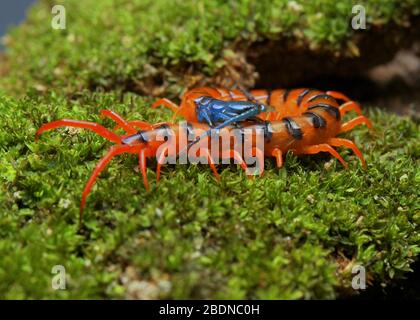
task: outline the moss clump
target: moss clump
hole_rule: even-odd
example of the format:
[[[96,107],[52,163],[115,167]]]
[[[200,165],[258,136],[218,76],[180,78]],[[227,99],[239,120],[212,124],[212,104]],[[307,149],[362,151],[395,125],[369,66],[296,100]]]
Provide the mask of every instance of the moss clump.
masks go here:
[[[44,0],[38,3],[30,12],[26,22],[11,32],[6,39],[8,55],[11,67],[11,75],[6,85],[15,90],[34,88],[41,92],[53,89],[73,93],[88,88],[122,89],[147,94],[180,93],[185,87],[207,82],[210,76],[212,85],[223,84],[230,77],[235,78],[236,73],[231,70],[237,68],[237,80],[251,85],[256,78],[251,67],[245,68],[244,48],[263,40],[287,41],[281,47],[328,51],[336,55],[353,56],[358,54],[357,44],[358,38],[350,25],[353,3],[349,1],[323,0],[311,1],[267,0],[252,1],[248,0],[234,1],[196,0],[136,0],[132,1],[118,0],[55,1],[65,5],[67,16],[67,29],[54,31],[51,27],[51,1]],[[407,26],[412,18],[420,13],[420,0],[370,0],[361,2],[366,8],[368,29],[377,29],[388,25],[397,26]],[[393,41],[388,36],[386,42]],[[379,42],[373,38],[370,42]]]
[[[129,155],[116,158],[101,176],[88,201],[83,232],[77,230],[78,208],[82,189],[93,167],[110,144],[91,132],[64,129],[45,134],[38,143],[34,141],[34,133],[42,123],[63,117],[101,122],[108,126],[113,124],[98,117],[100,108],[109,106],[129,119],[142,119],[155,122],[170,118],[170,113],[149,108],[150,100],[131,94],[86,92],[73,101],[55,92],[43,97],[32,94],[18,100],[4,94],[0,96],[1,127],[0,132],[0,236],[0,298],[222,298],[334,298],[340,291],[351,290],[351,268],[356,264],[364,264],[370,282],[388,284],[390,279],[403,277],[420,251],[419,215],[419,126],[410,120],[372,109],[368,113],[376,127],[374,134],[361,126],[347,135],[356,141],[368,160],[368,170],[362,170],[357,158],[342,150],[344,157],[350,164],[350,170],[343,169],[338,162],[322,155],[299,158],[287,154],[285,167],[278,171],[272,160],[266,160],[267,171],[264,176],[249,181],[237,166],[220,166],[222,180],[220,184],[215,181],[209,168],[195,165],[164,167],[161,184],[151,183],[151,192],[146,192],[136,171],[137,159]],[[51,289],[51,267],[64,264],[68,275],[67,290],[55,291]],[[153,160],[148,173],[151,182],[155,176]]]
[[[343,149],[342,153],[351,166],[345,171],[337,162],[324,155],[297,158],[287,154],[284,168],[277,170],[272,159],[267,159],[265,176],[250,180],[235,166],[220,166],[221,184],[215,181],[209,168],[195,165],[165,166],[160,184],[156,186],[153,160],[149,164],[150,191],[146,192],[139,176],[136,157],[125,155],[115,159],[101,176],[88,199],[84,229],[77,229],[80,196],[87,177],[110,144],[91,132],[63,129],[44,134],[39,142],[34,141],[35,130],[43,123],[60,118],[83,119],[113,125],[109,120],[98,118],[99,109],[111,108],[129,119],[141,119],[154,123],[172,118],[163,109],[151,110],[152,94],[178,93],[187,86],[207,82],[218,85],[236,73],[250,83],[255,79],[254,67],[247,62],[246,49],[263,42],[293,44],[294,50],[327,51],[336,56],[348,57],[357,54],[357,38],[349,25],[352,2],[329,0],[308,1],[262,0],[221,1],[117,0],[63,1],[67,14],[67,30],[51,30],[51,1],[39,1],[30,12],[26,21],[7,36],[7,62],[0,62],[0,268],[0,298],[334,298],[345,292],[354,292],[351,288],[352,267],[359,263],[366,267],[369,283],[386,284],[405,275],[420,252],[419,174],[419,125],[413,121],[371,108],[368,112],[377,130],[371,134],[363,126],[346,135],[356,141],[368,161],[368,170],[362,170],[356,157]],[[405,27],[419,12],[419,0],[364,0],[370,30],[393,25]],[[56,291],[51,288],[52,267],[63,264],[67,272],[67,290]]]

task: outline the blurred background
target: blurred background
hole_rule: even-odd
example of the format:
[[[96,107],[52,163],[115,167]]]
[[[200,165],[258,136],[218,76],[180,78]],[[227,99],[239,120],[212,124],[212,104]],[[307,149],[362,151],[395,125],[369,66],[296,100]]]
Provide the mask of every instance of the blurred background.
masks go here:
[[[417,119],[419,118],[420,84],[420,43],[416,42],[412,48],[403,49],[397,53],[394,59],[390,62],[367,71],[366,73],[334,78],[329,75],[321,75],[320,77],[310,78],[306,81],[293,83],[293,86],[314,86],[322,88],[324,87],[346,92],[355,99],[365,104],[375,104],[401,115],[408,115]],[[0,40],[5,35],[10,28],[17,25],[24,20],[27,10],[36,0],[0,0]],[[260,81],[256,87],[270,87],[271,83],[265,83]],[[5,48],[3,41],[0,41],[0,52],[4,52]],[[259,70],[263,75],[265,70]],[[258,62],[256,62],[257,68],[258,70]]]
[[[7,31],[9,27],[13,26],[18,24],[24,19],[26,10],[35,0],[0,0],[0,37],[3,37]],[[0,50],[4,50],[3,42],[0,42]]]

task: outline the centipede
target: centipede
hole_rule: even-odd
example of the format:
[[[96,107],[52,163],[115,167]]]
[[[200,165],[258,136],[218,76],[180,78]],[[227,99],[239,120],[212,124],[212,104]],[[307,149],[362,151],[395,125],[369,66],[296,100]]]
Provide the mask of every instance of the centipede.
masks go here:
[[[153,158],[157,159],[156,178],[159,182],[164,158],[178,155],[184,147],[181,142],[186,136],[187,148],[192,148],[190,143],[200,141],[199,156],[206,159],[216,179],[221,180],[216,167],[219,159],[233,160],[243,169],[247,171],[248,167],[243,154],[235,148],[233,143],[228,143],[226,148],[214,147],[214,140],[232,136],[232,132],[242,132],[246,130],[249,134],[246,153],[256,158],[262,175],[264,171],[264,162],[267,157],[274,158],[277,168],[283,167],[283,157],[288,152],[298,155],[311,155],[323,152],[328,153],[335,158],[347,169],[348,165],[335,148],[342,147],[349,149],[360,159],[362,166],[367,167],[362,153],[353,141],[337,136],[362,124],[373,129],[371,121],[363,115],[360,105],[339,92],[303,88],[299,89],[255,90],[248,92],[218,88],[203,87],[190,90],[183,95],[179,106],[168,99],[159,99],[151,107],[165,106],[174,112],[174,121],[151,124],[142,120],[134,120],[128,121],[113,110],[100,110],[101,115],[114,121],[117,125],[113,129],[109,129],[95,122],[67,119],[56,120],[42,125],[36,133],[36,140],[44,132],[62,127],[71,127],[87,129],[94,132],[114,144],[96,165],[83,190],[80,205],[80,223],[82,219],[86,201],[97,178],[115,156],[126,153],[138,155],[138,166],[145,188],[149,191],[149,182],[147,176],[147,159]],[[343,116],[350,111],[355,111],[358,116],[346,122],[342,122]],[[262,136],[263,144],[257,144],[257,133]],[[176,123],[176,116],[184,118],[182,123]],[[206,110],[207,117],[202,117],[201,110]],[[118,135],[115,129],[121,129],[125,132]],[[213,122],[219,118],[219,124]]]

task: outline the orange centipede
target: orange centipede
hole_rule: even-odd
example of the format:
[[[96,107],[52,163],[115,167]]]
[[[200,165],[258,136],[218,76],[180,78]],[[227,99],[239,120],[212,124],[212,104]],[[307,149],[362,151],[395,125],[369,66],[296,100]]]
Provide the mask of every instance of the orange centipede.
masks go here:
[[[268,111],[258,114],[259,118],[266,121],[276,121],[281,120],[285,123],[289,133],[295,140],[292,146],[279,146],[275,148],[270,148],[267,155],[276,157],[278,167],[282,166],[282,155],[289,150],[301,155],[306,147],[321,144],[337,147],[343,146],[355,150],[357,148],[352,141],[335,137],[340,133],[348,131],[359,125],[363,124],[372,130],[373,126],[369,119],[363,115],[360,105],[342,93],[334,91],[324,91],[308,88],[265,90],[251,90],[248,94],[242,90],[230,90],[222,88],[200,87],[186,92],[183,96],[179,106],[167,98],[157,100],[151,107],[165,106],[174,112],[173,118],[180,116],[188,121],[197,122],[196,99],[205,96],[224,101],[246,101],[251,99],[257,102],[273,107],[275,111]],[[345,123],[340,122],[348,111],[354,111],[359,115]],[[359,157],[365,165],[364,157]],[[339,100],[345,103],[339,104]]]
[[[371,122],[362,114],[360,105],[338,92],[324,92],[313,89],[299,89],[287,90],[279,89],[270,92],[266,90],[253,90],[249,93],[256,102],[272,106],[275,111],[266,111],[257,115],[261,121],[254,122],[247,119],[239,124],[240,128],[251,131],[249,155],[255,156],[263,174],[265,157],[275,157],[278,168],[283,165],[283,156],[288,150],[297,155],[327,152],[340,161],[343,166],[347,168],[347,163],[333,147],[345,147],[351,149],[366,167],[366,162],[360,150],[351,140],[337,137],[340,133],[348,131],[357,125],[364,124],[372,128]],[[191,90],[184,95],[179,106],[167,99],[158,100],[152,107],[163,105],[174,111],[174,116],[179,115],[188,120],[181,126],[174,123],[166,123],[150,124],[140,120],[128,121],[112,110],[102,110],[101,114],[115,121],[125,132],[122,136],[97,123],[67,119],[58,120],[42,125],[37,132],[37,136],[46,131],[60,127],[73,127],[89,129],[115,144],[97,164],[84,189],[80,207],[81,217],[87,198],[96,179],[114,156],[124,153],[136,154],[139,158],[139,167],[146,190],[149,185],[146,172],[146,159],[157,158],[156,176],[159,181],[163,158],[177,155],[182,149],[180,136],[186,136],[188,142],[196,139],[201,133],[213,130],[208,124],[199,122],[197,118],[195,100],[204,96],[223,101],[247,101],[250,97],[240,90],[217,89],[205,87]],[[238,129],[238,124],[232,124],[217,131],[217,135],[209,135],[200,143],[199,156],[206,158],[217,179],[220,179],[215,165],[213,141],[214,137],[230,137],[232,131]],[[233,144],[229,144],[227,149],[220,150],[218,145],[217,156],[222,159],[234,159],[243,169],[247,169],[247,165],[242,154],[233,148]],[[264,137],[263,150],[253,142],[257,131],[262,132]],[[344,114],[350,111],[357,112],[359,116],[343,124],[341,120]],[[161,139],[162,135],[171,139]],[[340,100],[345,102],[340,105]]]

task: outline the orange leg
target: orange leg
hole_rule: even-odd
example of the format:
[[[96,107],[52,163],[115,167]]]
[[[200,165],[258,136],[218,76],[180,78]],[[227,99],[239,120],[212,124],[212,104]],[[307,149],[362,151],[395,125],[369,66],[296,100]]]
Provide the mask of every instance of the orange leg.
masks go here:
[[[160,175],[161,167],[166,156],[168,155],[169,151],[169,147],[168,147],[164,149],[164,150],[159,156],[157,160],[156,175],[156,179],[158,183],[160,179]]]
[[[139,153],[139,169],[141,173],[143,178],[143,182],[146,190],[148,191],[149,189],[149,185],[147,177],[146,166],[147,163],[146,162],[147,158],[149,155],[147,151],[149,151],[146,149],[141,149]]]
[[[107,154],[100,160],[96,166],[84,188],[80,205],[80,223],[83,217],[83,212],[86,200],[96,179],[103,170],[112,159],[114,156],[124,153],[135,153],[141,150],[142,146],[138,145],[134,146],[126,145],[118,145],[110,148]]]
[[[240,154],[235,150],[225,150],[227,151],[222,151],[221,157],[223,158],[221,159],[235,159],[238,164],[242,167],[242,169],[246,171],[248,167],[247,166],[244,160]]]
[[[152,107],[154,109],[158,107],[159,106],[164,106],[168,108],[174,112],[176,112],[177,111],[179,107],[174,103],[168,99],[165,98],[157,100],[154,104],[153,102]]]
[[[71,127],[84,128],[95,132],[106,139],[115,143],[120,144],[121,142],[121,137],[97,123],[92,122],[75,120],[67,119],[59,120],[44,124],[38,130],[36,134],[36,139],[44,132],[53,129],[61,127],[67,127],[65,126]]]
[[[320,152],[326,152],[330,153],[333,157],[337,158],[345,168],[348,168],[348,166],[344,159],[338,154],[336,150],[333,149],[330,145],[326,144],[321,144],[317,145],[309,146],[303,149],[302,152],[298,152],[301,154],[316,154]]]
[[[132,120],[134,121],[129,121],[127,122],[131,127],[138,128],[142,130],[149,130],[152,126],[148,123],[143,121],[137,120]],[[118,125],[112,129],[114,130],[114,131],[120,128],[122,126]]]
[[[326,94],[327,94],[333,97],[333,98],[341,100],[346,101],[346,102],[351,101],[350,98],[343,94],[339,92],[335,91],[327,91]]]
[[[123,128],[126,132],[128,134],[135,134],[137,131],[121,116],[117,113],[111,110],[101,110],[100,112],[102,116],[104,116],[110,118],[115,121],[118,125],[117,124],[118,129],[119,127]]]
[[[331,138],[326,142],[333,146],[338,147],[343,146],[348,148],[352,150],[357,157],[361,160],[363,167],[367,168],[366,167],[366,162],[361,151],[358,148],[352,141],[346,139],[340,138]]]
[[[359,104],[353,101],[348,101],[340,106],[339,109],[341,116],[344,116],[347,112],[351,111],[355,111],[358,115],[363,115]]]
[[[214,160],[209,151],[208,148],[200,148],[200,156],[202,156],[206,157],[207,160],[209,165],[213,172],[217,180],[220,181],[220,177],[215,166]]]
[[[369,129],[373,129],[373,126],[370,120],[364,116],[359,116],[341,125],[340,131],[341,132],[339,133],[348,131],[352,129],[356,126],[361,124],[365,124]]]
[[[280,149],[276,148],[271,152],[272,156],[276,158],[276,163],[278,168],[281,168],[283,166],[282,151]]]
[[[259,149],[255,147],[253,147],[251,152],[252,156],[255,156],[257,160],[258,164],[258,168],[260,168],[260,175],[262,176],[264,173],[264,165],[265,167],[264,158],[264,153]]]

